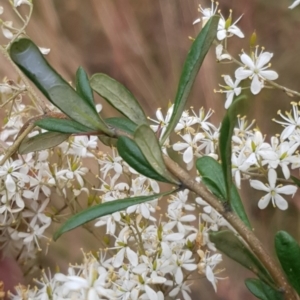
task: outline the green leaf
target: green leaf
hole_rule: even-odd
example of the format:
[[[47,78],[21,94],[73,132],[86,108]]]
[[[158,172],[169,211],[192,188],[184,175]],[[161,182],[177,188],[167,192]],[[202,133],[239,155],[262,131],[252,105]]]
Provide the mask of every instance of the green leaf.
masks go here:
[[[165,178],[156,172],[149,163],[138,146],[134,141],[129,138],[125,136],[122,136],[118,138],[117,147],[119,155],[134,169],[141,174],[149,178],[156,179],[154,180],[170,183],[168,179]]]
[[[282,292],[276,290],[258,279],[250,278],[252,279],[247,279],[245,280],[245,284],[251,293],[259,299],[264,300],[284,300],[284,296]]]
[[[71,135],[57,132],[46,132],[41,134],[40,134],[33,137],[24,139],[21,144],[18,150],[19,154],[26,154],[31,152],[43,150],[51,148],[56,146],[60,144],[66,140]]]
[[[242,100],[247,98],[243,95],[236,98],[229,108],[222,122],[220,132],[219,142],[220,154],[222,163],[222,167],[225,180],[226,192],[228,196],[226,198],[231,205],[231,200],[229,191],[231,190],[232,182],[232,175],[231,156],[231,152],[232,136],[235,125],[236,125],[238,112],[242,104]]]
[[[145,115],[143,110],[138,102],[129,90],[120,83],[114,79],[104,74],[99,73],[93,75],[90,79],[90,84],[93,90],[106,100],[115,108],[122,114],[132,121],[138,125],[143,124],[148,124],[147,118]]]
[[[94,101],[93,92],[90,86],[89,80],[87,75],[85,71],[82,67],[80,67],[77,69],[76,76],[76,91],[86,102],[87,103],[97,112]]]
[[[219,16],[212,16],[209,20],[196,38],[191,47],[186,59],[180,79],[174,104],[174,109],[170,121],[164,134],[161,140],[161,144],[164,144],[165,141],[176,126],[185,108],[187,100],[196,77],[206,55],[214,40],[216,36],[219,20]]]
[[[56,106],[69,117],[75,121],[81,124],[91,128],[105,133],[111,135],[112,133],[104,122],[96,112],[81,98],[71,86],[67,84],[68,85],[56,85],[50,88],[48,91],[49,96],[52,102]]]
[[[97,218],[111,214],[118,211],[121,211],[133,205],[141,204],[142,203],[160,198],[161,197],[166,196],[177,191],[173,190],[168,192],[146,196],[135,197],[116,200],[97,205],[90,207],[83,211],[73,216],[69,219],[55,232],[54,236],[54,240],[56,240],[64,233],[82,225]]]
[[[225,254],[232,259],[251,271],[255,274],[262,280],[267,283],[273,283],[272,278],[264,267],[256,257],[237,236],[233,232],[228,230],[216,232],[211,232],[209,235],[211,241],[215,244],[216,248]]]
[[[209,184],[207,187],[218,197],[214,192],[215,188],[216,187],[217,187],[219,192],[222,196],[222,199],[227,199],[226,196],[226,189],[224,177],[221,166],[216,160],[211,157],[207,156],[203,156],[203,157],[197,159],[196,163],[196,167],[201,176],[202,176],[211,180],[210,181],[214,183],[212,188]]]
[[[300,248],[296,240],[290,235],[284,231],[278,231],[275,236],[275,248],[277,256],[284,271],[290,283],[300,296]]]
[[[201,181],[216,197],[223,202],[224,202],[228,201],[224,198],[224,194],[221,192],[220,188],[221,187],[217,185],[215,181],[211,180],[211,178],[207,177],[201,177]]]
[[[109,147],[117,147],[118,138],[114,138],[104,135],[99,135],[98,138],[103,144]]]
[[[110,125],[112,127],[117,128],[132,135],[133,135],[137,127],[137,126],[135,123],[128,119],[123,117],[111,117],[113,118],[109,118],[105,119],[106,124]]]
[[[76,133],[93,132],[93,129],[87,127],[75,121],[68,119],[60,119],[51,117],[47,117],[47,118],[42,119],[35,122],[34,124],[39,127],[48,130],[48,131],[65,133],[72,134]]]
[[[227,196],[224,176],[221,165],[217,161],[212,158],[208,156],[200,157],[196,162],[196,167],[202,177],[202,181],[205,186],[218,198],[223,202],[227,202]],[[252,228],[249,220],[246,213],[237,189],[235,185],[232,183],[230,192],[231,200],[231,206],[234,212],[237,214],[247,227]]]
[[[300,179],[294,176],[291,176],[291,178],[295,184],[299,187],[300,187]]]
[[[134,139],[136,143],[146,158],[149,163],[155,171],[170,182],[177,184],[181,183],[173,177],[169,172],[166,167],[163,159],[162,152],[161,148],[154,132],[149,126],[145,125],[140,125],[136,130],[134,134]]]
[[[43,93],[52,103],[73,120],[79,123],[95,130],[99,130],[107,134],[112,134],[112,133],[100,117],[94,108],[87,104],[65,80],[50,66],[36,45],[29,39],[22,38],[16,41],[11,45],[10,52],[11,58],[14,62],[25,74]]]

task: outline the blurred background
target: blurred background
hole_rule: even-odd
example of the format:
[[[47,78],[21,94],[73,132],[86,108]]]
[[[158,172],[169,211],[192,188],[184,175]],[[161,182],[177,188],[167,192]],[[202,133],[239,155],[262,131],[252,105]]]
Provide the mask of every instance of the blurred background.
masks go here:
[[[154,117],[156,109],[160,106],[165,112],[169,101],[173,101],[182,66],[191,44],[189,36],[196,37],[202,24],[191,25],[200,15],[197,10],[199,4],[206,8],[212,4],[209,0],[119,0],[70,0],[66,1],[54,0],[36,0],[33,16],[27,30],[28,35],[40,46],[52,49],[47,57],[52,66],[57,70],[69,81],[73,81],[76,70],[80,65],[91,75],[97,72],[105,73],[123,83],[138,99],[150,117]],[[271,68],[279,73],[278,83],[295,90],[300,90],[299,78],[300,56],[300,6],[291,11],[287,7],[293,2],[289,0],[254,0],[250,1],[228,0],[219,0],[223,16],[228,18],[229,10],[233,8],[233,22],[243,13],[243,17],[237,25],[245,33],[245,39],[233,38],[229,41],[229,51],[237,56],[243,48],[247,52],[249,48],[249,40],[252,33],[256,31],[258,44],[274,54]],[[287,230],[295,237],[299,239],[299,217],[300,199],[296,195],[286,213],[270,207],[262,212],[257,207],[257,201],[261,195],[246,189],[244,195],[245,204],[256,233],[262,240],[267,248],[272,252],[274,233],[281,228]],[[225,112],[224,107],[225,96],[213,92],[223,81],[220,74],[229,74],[233,76],[236,66],[232,64],[216,64],[215,53],[213,48],[206,58],[197,79],[188,103],[197,110],[202,106],[213,109],[215,113],[211,119],[217,126]],[[235,263],[225,260],[224,265],[225,271],[219,277],[229,277],[221,281],[216,295],[211,285],[201,278],[194,287],[193,299],[231,300],[240,299],[254,299],[245,288],[242,279],[251,276]],[[251,104],[247,109],[247,116],[251,121],[254,117],[263,133],[274,134],[280,132],[281,128],[271,120],[279,110],[290,110],[290,102],[299,100],[290,98],[281,91],[269,89],[264,89],[259,95],[251,97]],[[52,266],[61,261],[64,269],[69,262],[82,259],[79,248],[83,247],[86,251],[97,247],[86,238],[79,240],[73,231],[62,240],[51,244],[49,254],[41,254],[41,264]],[[16,78],[16,72],[4,58],[0,56],[0,77]],[[5,20],[17,21],[6,0],[0,0],[5,12]],[[103,112],[107,116],[112,116],[112,112],[105,104]],[[66,249],[65,244],[71,244],[72,253]],[[27,8],[22,6],[20,11]]]

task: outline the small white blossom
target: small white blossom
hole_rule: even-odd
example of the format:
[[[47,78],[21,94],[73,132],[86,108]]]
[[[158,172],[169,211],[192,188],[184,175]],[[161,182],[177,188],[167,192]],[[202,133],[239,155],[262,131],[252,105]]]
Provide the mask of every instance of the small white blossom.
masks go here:
[[[267,194],[260,199],[258,203],[258,208],[262,209],[266,208],[270,201],[271,200],[274,207],[278,206],[277,207],[282,210],[286,210],[288,208],[288,204],[287,201],[279,194],[291,195],[293,196],[297,190],[296,186],[291,185],[281,186],[283,185],[276,186],[277,176],[277,172],[273,169],[269,169],[268,174],[268,179],[269,183],[265,184],[260,181],[256,180],[250,180],[250,184],[254,189],[261,190],[267,192]]]
[[[217,11],[219,3],[217,2],[216,1],[216,6],[214,0],[212,0],[211,3],[211,7],[209,8],[204,8],[204,10],[200,4],[198,10],[203,16],[202,19],[202,27],[204,27],[208,20],[217,13]],[[201,20],[201,18],[197,18],[193,23],[193,25],[199,23]]]
[[[197,149],[198,147],[197,142],[205,137],[203,133],[197,133],[194,137],[189,133],[186,134],[182,136],[182,137],[185,142],[186,143],[181,142],[175,143],[172,148],[176,151],[180,151],[184,150],[183,155],[183,160],[187,165],[187,169],[189,170],[193,167],[194,153]]]
[[[224,80],[227,85],[227,86],[220,85],[220,87],[224,88],[226,90],[222,90],[219,92],[224,93],[226,93],[226,98],[225,107],[227,110],[232,103],[234,96],[236,96],[240,95],[241,91],[241,87],[239,87],[240,82],[241,81],[237,79],[234,83],[233,81],[229,75],[223,75]]]
[[[240,29],[239,29],[235,24],[243,17],[241,16],[232,24],[228,27],[227,26],[225,18],[221,15],[221,17],[219,21],[217,35],[218,40],[223,40],[234,35],[238,36],[240,38],[244,38],[244,35]],[[230,14],[229,19],[231,20],[232,11],[230,11]]]
[[[273,55],[272,53],[260,51],[262,52],[258,55],[258,46],[252,57],[244,53],[241,56],[241,60],[245,66],[239,68],[235,71],[235,75],[236,79],[241,80],[248,78],[252,79],[251,86],[251,92],[255,95],[259,93],[263,87],[265,80],[275,80],[278,78],[278,74],[274,71],[270,70],[265,70],[270,66],[269,63]],[[269,64],[266,66],[264,65]]]
[[[220,44],[216,46],[216,50],[215,50],[217,61],[221,61],[225,59],[231,60],[231,56],[229,54],[225,53],[223,53],[223,46],[224,45]]]

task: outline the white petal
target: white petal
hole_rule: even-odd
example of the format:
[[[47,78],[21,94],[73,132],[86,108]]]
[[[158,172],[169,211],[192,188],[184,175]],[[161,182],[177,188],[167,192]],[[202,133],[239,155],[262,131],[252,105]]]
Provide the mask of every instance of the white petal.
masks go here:
[[[269,184],[272,189],[275,188],[276,183],[277,179],[277,174],[275,170],[273,169],[269,169],[268,174],[268,178]]]
[[[126,247],[126,251],[127,257],[130,262],[132,266],[137,266],[138,264],[138,257],[136,253],[128,247]]]
[[[123,263],[125,251],[125,248],[122,248],[117,254],[114,258],[113,266],[116,268],[120,267]]]
[[[267,52],[263,52],[262,55],[261,53],[257,59],[256,64],[256,68],[259,69],[260,69],[270,61],[273,55],[272,53]]]
[[[233,34],[241,38],[244,38],[244,35],[240,29],[236,26],[231,26],[228,31]]]
[[[236,79],[243,80],[249,77],[253,74],[253,71],[245,69],[244,67],[241,67],[239,68],[235,71],[235,75]]]
[[[187,148],[188,147],[190,146],[186,143],[175,143],[173,146],[173,150],[176,151],[180,151]]]
[[[287,165],[285,164],[281,164],[282,169],[285,179],[289,179],[290,177],[290,171]]]
[[[229,75],[226,75],[223,77],[225,82],[228,86],[233,88],[234,87],[234,83]]]
[[[281,195],[277,194],[275,196],[275,203],[278,208],[282,210],[286,210],[288,208],[288,204],[287,202]]]
[[[50,48],[39,47],[40,52],[44,55],[46,55],[50,53]]]
[[[183,155],[183,161],[187,164],[191,162],[192,160],[193,162],[193,150],[191,146],[189,146],[185,151]]]
[[[262,190],[266,192],[269,192],[270,190],[267,186],[260,181],[256,180],[250,180],[250,184],[252,188],[259,190]]]
[[[292,5],[287,8],[292,9],[294,8],[298,5],[300,4],[300,0],[296,0]]]
[[[6,187],[9,192],[15,192],[16,188],[16,186],[15,182],[10,174],[8,174],[5,181],[5,185]]]
[[[274,71],[270,70],[263,70],[258,73],[264,78],[268,80],[276,80],[278,77],[278,73]]]
[[[234,96],[234,92],[232,91],[226,93],[227,98],[225,104],[225,109],[228,109],[232,103],[232,101]]]
[[[261,90],[263,86],[262,82],[259,80],[258,75],[254,74],[251,85],[251,92],[255,95],[257,95]]]
[[[248,66],[251,70],[254,70],[255,68],[254,62],[253,61],[247,54],[243,53],[240,58],[244,65]]]
[[[195,264],[183,264],[182,266],[185,270],[192,271],[196,270],[197,269],[197,265]]]
[[[287,186],[280,187],[276,189],[276,192],[281,194],[290,195],[294,195],[296,193],[297,189],[297,187],[292,185],[285,185]]]
[[[207,280],[210,281],[214,288],[214,289],[216,293],[217,287],[216,289],[215,277],[212,270],[210,266],[207,265],[206,268],[206,272],[205,270]]]
[[[197,24],[197,23],[201,22],[201,19],[199,18],[197,19],[193,22],[193,25]]]
[[[220,41],[225,39],[226,37],[226,31],[224,28],[223,30],[219,30],[217,33],[217,39],[220,40]]]
[[[266,208],[269,203],[269,202],[271,198],[270,194],[268,194],[266,195],[259,200],[258,205],[259,208],[262,209]]]
[[[2,28],[2,32],[4,36],[8,39],[12,39],[13,38],[13,34],[10,30],[6,28]]]
[[[183,280],[183,275],[182,271],[180,267],[179,266],[176,270],[175,275],[175,280],[177,284],[181,284]]]
[[[158,300],[158,298],[156,292],[147,285],[145,285],[145,291],[149,299]]]

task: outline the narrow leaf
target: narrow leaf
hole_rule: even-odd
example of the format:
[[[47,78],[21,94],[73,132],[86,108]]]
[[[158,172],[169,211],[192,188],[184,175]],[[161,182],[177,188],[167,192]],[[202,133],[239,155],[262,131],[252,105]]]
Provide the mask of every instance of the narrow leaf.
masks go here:
[[[295,239],[285,231],[280,231],[276,233],[275,240],[275,248],[277,256],[284,271],[290,283],[300,296],[300,249],[299,245]]]
[[[223,231],[215,232],[211,232],[209,236],[211,241],[215,244],[216,248],[225,254],[232,259],[251,271],[255,274],[262,280],[267,283],[273,283],[272,278],[264,267],[256,257],[246,246],[232,231],[225,230]]]
[[[131,206],[154,200],[159,198],[176,192],[176,189],[168,192],[146,196],[135,197],[116,200],[97,205],[90,207],[83,211],[73,216],[64,223],[58,230],[54,235],[54,240],[56,240],[64,233],[82,225],[95,219],[104,216],[109,215],[115,212],[123,210]]]
[[[223,202],[227,202],[227,195],[225,182],[224,175],[222,171],[222,167],[217,161],[212,158],[208,156],[200,157],[196,162],[196,167],[202,177],[202,181],[205,186],[218,198]],[[252,228],[249,220],[246,213],[237,189],[235,185],[232,183],[230,193],[232,210],[237,214],[247,227]]]
[[[118,138],[115,138],[104,135],[99,135],[98,138],[101,142],[102,143],[105,145],[109,147],[117,147]]]
[[[166,167],[163,159],[162,152],[161,148],[154,132],[149,126],[145,125],[140,125],[136,130],[134,134],[134,139],[136,143],[141,150],[144,155],[149,163],[155,171],[170,182],[177,184],[180,182],[174,178],[169,172]]]
[[[222,162],[222,167],[225,180],[226,192],[227,196],[226,199],[230,202],[231,200],[229,191],[231,190],[232,182],[232,175],[231,156],[231,152],[232,136],[235,125],[236,125],[238,112],[242,104],[242,100],[247,99],[243,94],[237,98],[235,100],[231,105],[228,110],[222,122],[220,133],[219,142],[220,154]]]
[[[99,73],[93,75],[90,80],[90,82],[92,89],[111,104],[115,108],[121,113],[129,119],[138,125],[143,124],[148,124],[147,118],[145,115],[143,110],[138,102],[129,90],[120,83],[114,79],[104,74]]]
[[[35,125],[52,132],[58,132],[71,134],[78,133],[91,132],[94,130],[74,121],[69,119],[61,119],[49,117],[46,118],[42,119],[35,122]]]
[[[56,146],[60,144],[66,140],[71,135],[57,132],[46,132],[41,134],[40,134],[33,137],[24,139],[21,144],[18,150],[19,154],[26,154],[31,152],[43,150],[51,148]]]
[[[67,82],[50,66],[36,45],[29,39],[22,38],[16,41],[11,45],[10,52],[11,58],[14,62],[25,74],[42,92],[52,103],[73,120],[81,124],[94,129],[95,130],[99,130],[108,134],[112,134],[98,114],[95,109],[85,102]]]
[[[122,136],[118,138],[117,147],[119,155],[134,169],[141,174],[149,178],[156,179],[154,180],[171,183],[170,182],[170,181],[159,174],[153,169],[138,146],[134,141],[129,138],[125,136]]]
[[[95,106],[93,94],[93,92],[90,86],[89,80],[87,75],[85,71],[82,67],[80,67],[77,69],[76,76],[76,91],[91,107],[92,108],[97,112]]]
[[[201,181],[216,197],[223,202],[224,202],[228,201],[224,198],[224,194],[221,192],[220,188],[221,187],[217,185],[217,183],[210,178],[208,177],[201,177]]]
[[[219,16],[212,16],[209,20],[196,38],[191,47],[186,59],[180,79],[174,104],[173,112],[168,126],[161,140],[161,144],[164,144],[165,141],[176,126],[186,106],[187,100],[194,82],[205,57],[214,40],[216,36],[219,20]]]
[[[225,183],[224,176],[222,172],[222,168],[220,164],[214,159],[211,157],[207,156],[203,156],[203,157],[197,159],[196,163],[196,167],[201,176],[208,178],[218,187],[219,191],[221,194],[223,199],[226,199],[226,188]]]
[[[135,123],[128,119],[123,117],[122,118],[118,117],[111,117],[113,118],[109,118],[105,119],[106,124],[110,125],[112,127],[117,128],[126,132],[132,135],[133,135],[137,127],[137,126]]]
[[[258,279],[250,278],[252,279],[247,279],[245,280],[245,284],[251,293],[259,299],[262,300],[283,300],[284,296],[282,292],[278,291],[266,284],[262,281]]]

